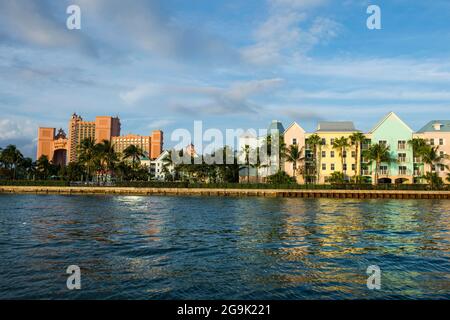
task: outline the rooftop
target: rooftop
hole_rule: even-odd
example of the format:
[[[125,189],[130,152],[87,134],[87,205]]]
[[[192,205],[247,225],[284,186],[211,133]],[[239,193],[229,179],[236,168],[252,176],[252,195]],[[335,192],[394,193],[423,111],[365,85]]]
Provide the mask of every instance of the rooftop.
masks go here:
[[[279,133],[283,133],[285,130],[281,122],[277,120],[272,120],[272,121],[267,130],[269,134],[272,130],[278,130]]]
[[[418,133],[431,132],[450,132],[450,120],[432,120],[419,130]]]
[[[317,132],[351,132],[356,131],[354,124],[350,121],[337,121],[333,122],[320,122],[318,123]]]

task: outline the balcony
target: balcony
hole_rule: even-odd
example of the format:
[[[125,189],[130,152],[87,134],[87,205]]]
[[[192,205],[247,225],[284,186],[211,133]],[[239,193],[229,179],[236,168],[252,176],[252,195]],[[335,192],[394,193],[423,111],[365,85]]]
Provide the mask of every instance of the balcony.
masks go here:
[[[379,171],[379,175],[384,175],[382,176],[387,175],[388,175],[388,172],[390,171],[382,169],[380,170]]]
[[[362,150],[368,150],[370,146],[370,144],[362,144]]]
[[[398,157],[398,159],[397,159],[399,163],[404,163],[409,162],[406,160],[409,160],[405,157]]]
[[[409,176],[411,175],[410,170],[403,170],[399,169],[398,174],[400,176]]]
[[[413,173],[414,176],[421,176],[422,175],[420,170],[414,170]]]
[[[422,163],[422,158],[420,157],[414,157],[413,161],[415,162],[413,163]]]
[[[368,169],[364,169],[362,170],[361,171],[362,175],[364,175],[369,176],[367,175],[372,175],[372,171]]]

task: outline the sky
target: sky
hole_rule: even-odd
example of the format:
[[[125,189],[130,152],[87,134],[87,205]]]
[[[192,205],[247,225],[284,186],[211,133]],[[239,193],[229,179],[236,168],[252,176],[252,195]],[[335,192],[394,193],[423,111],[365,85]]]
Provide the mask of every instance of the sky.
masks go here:
[[[394,111],[416,131],[432,119],[450,119],[450,0],[381,0],[258,0],[163,0],[0,0],[0,148],[13,142],[28,156],[35,157],[37,128],[43,126],[67,129],[68,120],[74,111],[87,120],[93,120],[96,115],[120,116],[123,134],[132,133],[146,135],[157,128],[165,131],[165,146],[171,147],[170,134],[177,128],[193,129],[194,120],[202,120],[204,129],[266,128],[273,118],[282,121],[285,127],[295,121],[308,131],[314,131],[318,121],[352,120],[358,129],[368,132],[387,112]],[[66,8],[74,3],[81,8],[81,30],[68,30],[66,26]],[[367,6],[377,4],[381,10],[381,30],[369,30],[366,25]]]

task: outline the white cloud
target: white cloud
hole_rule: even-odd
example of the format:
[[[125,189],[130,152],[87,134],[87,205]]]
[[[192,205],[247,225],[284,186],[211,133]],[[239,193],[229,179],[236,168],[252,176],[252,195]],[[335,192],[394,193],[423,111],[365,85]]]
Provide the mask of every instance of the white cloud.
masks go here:
[[[224,88],[212,86],[187,86],[165,85],[158,85],[151,83],[139,85],[129,91],[120,93],[119,96],[126,104],[136,104],[148,98],[157,98],[166,99],[167,103],[173,111],[182,112],[189,112],[189,110],[195,112],[203,112],[209,114],[223,114],[236,112],[239,113],[253,111],[255,106],[249,99],[254,96],[265,92],[270,89],[278,87],[285,81],[280,78],[246,81],[232,82],[228,88]]]
[[[293,63],[283,68],[286,73],[325,77],[330,79],[335,78],[362,79],[370,81],[404,81],[409,82],[413,81],[420,82],[450,82],[450,60],[445,60],[436,61],[430,60],[421,60],[397,58],[352,58],[354,59],[343,58],[327,59],[327,60],[298,57],[291,62]]]
[[[428,101],[450,101],[450,91],[441,90],[442,91],[407,88],[379,87],[371,89],[354,89],[337,91],[333,90],[310,91],[300,90],[294,90],[287,95],[291,99],[315,99],[338,100],[359,100],[370,99],[371,101],[376,100],[405,100]]]
[[[307,9],[323,4],[327,1],[308,0],[304,1],[296,0],[271,0],[269,3],[269,15],[266,21],[261,24],[254,33],[255,44],[242,48],[241,53],[243,60],[252,64],[267,65],[277,63],[297,55],[303,55],[320,43],[325,42],[337,35],[341,27],[338,23],[328,18],[318,17],[314,18],[308,28],[307,23],[309,18]]]
[[[161,87],[155,84],[150,83],[146,83],[146,84],[139,85],[137,86],[133,89],[125,92],[120,92],[119,96],[126,104],[131,105],[136,103],[147,97],[158,93],[161,92]]]

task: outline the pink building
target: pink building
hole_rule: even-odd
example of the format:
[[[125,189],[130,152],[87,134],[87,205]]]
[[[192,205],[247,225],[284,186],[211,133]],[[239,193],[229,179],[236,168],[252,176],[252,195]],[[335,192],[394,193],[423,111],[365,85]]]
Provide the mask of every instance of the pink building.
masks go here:
[[[438,146],[438,152],[442,155],[450,155],[450,120],[432,120],[422,128],[414,134],[414,137],[419,138],[425,139],[431,146]],[[440,164],[435,165],[433,169],[441,177],[445,180],[445,179],[450,171],[444,166],[446,165],[450,167],[450,160],[446,159]]]

